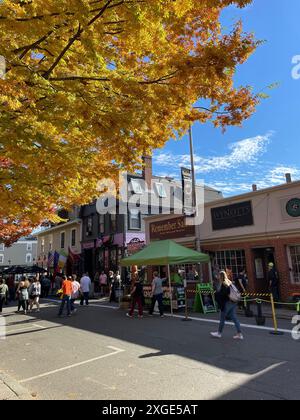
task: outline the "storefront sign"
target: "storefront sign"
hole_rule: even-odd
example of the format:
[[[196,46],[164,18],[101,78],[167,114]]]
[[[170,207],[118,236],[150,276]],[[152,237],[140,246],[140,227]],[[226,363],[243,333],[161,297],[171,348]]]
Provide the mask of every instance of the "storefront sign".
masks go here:
[[[289,200],[287,204],[286,205],[286,210],[287,214],[291,217],[298,218],[300,217],[300,198],[294,198],[290,200]]]
[[[169,287],[163,287],[163,304],[166,308],[171,306],[171,295],[172,297],[172,305],[174,310],[177,310],[185,307],[185,291],[183,287],[179,286],[173,286],[171,289],[171,294]],[[143,288],[145,301],[145,304],[149,307],[151,306],[152,296],[152,287],[150,286],[145,285]]]
[[[185,217],[177,217],[177,218],[156,222],[150,224],[150,240],[160,240],[180,238],[187,237],[191,237],[195,236],[195,226],[186,225]]]
[[[215,208],[211,209],[212,221],[213,230],[218,230],[227,229],[246,226],[250,226],[254,224],[252,208],[252,204],[250,200],[246,202],[244,202],[222,207]]]

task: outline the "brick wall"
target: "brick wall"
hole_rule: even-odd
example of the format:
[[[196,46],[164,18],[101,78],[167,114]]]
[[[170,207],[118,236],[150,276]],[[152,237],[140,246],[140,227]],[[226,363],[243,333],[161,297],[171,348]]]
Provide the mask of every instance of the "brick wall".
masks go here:
[[[268,248],[268,247],[276,249],[274,254],[276,266],[280,280],[280,287],[281,299],[285,302],[290,300],[293,293],[300,293],[300,285],[294,284],[292,283],[290,275],[290,268],[287,251],[287,247],[291,245],[300,245],[300,236],[292,238],[288,237],[264,239],[264,240],[249,241],[245,242],[220,243],[216,245],[209,245],[204,242],[202,244],[203,252],[212,252],[228,250],[242,249],[245,251],[246,259],[246,267],[249,279],[249,287],[251,292],[264,292],[256,279],[254,255],[253,249],[263,247]]]

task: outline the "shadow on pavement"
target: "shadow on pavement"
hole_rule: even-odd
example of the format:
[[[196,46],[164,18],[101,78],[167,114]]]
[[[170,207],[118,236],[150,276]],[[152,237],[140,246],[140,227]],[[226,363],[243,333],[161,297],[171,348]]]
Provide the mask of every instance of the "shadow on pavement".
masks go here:
[[[245,385],[232,386],[232,391],[220,396],[220,399],[258,399],[261,391],[261,399],[298,399],[300,392],[300,365],[298,356],[299,342],[294,341],[288,334],[281,337],[271,336],[268,331],[247,330],[245,342],[235,342],[232,338],[235,332],[232,326],[226,327],[223,340],[212,340],[208,334],[218,326],[195,321],[188,323],[184,323],[179,319],[167,317],[161,319],[155,316],[151,318],[146,316],[140,320],[136,318],[128,319],[124,310],[108,310],[98,308],[94,301],[90,307],[78,307],[77,313],[70,318],[57,318],[59,303],[52,302],[49,306],[42,308],[40,313],[32,312],[30,315],[33,319],[55,323],[57,325],[41,330],[32,330],[21,334],[29,334],[66,326],[123,341],[153,350],[139,356],[140,359],[157,358],[162,358],[168,355],[175,355],[187,360],[198,362],[220,369],[223,374],[230,373],[245,374]],[[21,325],[27,321],[20,321]],[[200,368],[195,365],[196,370]]]

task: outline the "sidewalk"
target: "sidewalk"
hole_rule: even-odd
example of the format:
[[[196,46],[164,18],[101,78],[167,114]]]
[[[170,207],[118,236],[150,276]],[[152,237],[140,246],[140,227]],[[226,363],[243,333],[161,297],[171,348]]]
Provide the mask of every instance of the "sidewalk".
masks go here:
[[[0,400],[33,400],[37,399],[35,398],[24,388],[16,381],[7,375],[0,372]]]

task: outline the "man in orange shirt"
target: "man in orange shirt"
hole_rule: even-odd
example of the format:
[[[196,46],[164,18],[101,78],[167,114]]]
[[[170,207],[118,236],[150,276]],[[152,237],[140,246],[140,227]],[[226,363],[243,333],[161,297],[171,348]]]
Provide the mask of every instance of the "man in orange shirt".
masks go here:
[[[60,317],[62,316],[65,304],[66,302],[67,304],[67,314],[70,318],[71,314],[71,307],[72,287],[72,281],[65,276],[63,278],[62,291],[63,289],[63,297],[60,308],[58,316]]]

